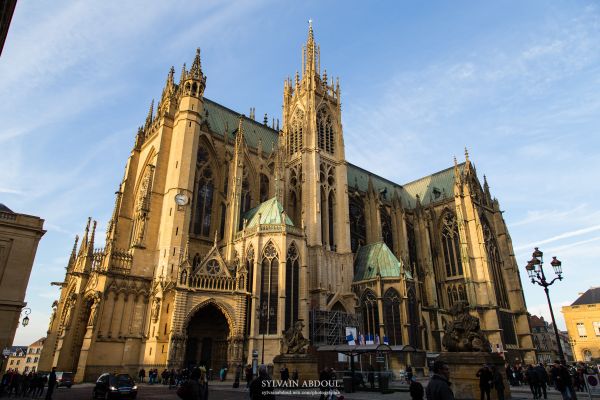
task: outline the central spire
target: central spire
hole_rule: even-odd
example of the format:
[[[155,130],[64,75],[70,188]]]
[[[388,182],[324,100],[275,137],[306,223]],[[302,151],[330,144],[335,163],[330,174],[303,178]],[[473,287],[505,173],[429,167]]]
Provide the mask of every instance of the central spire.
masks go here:
[[[316,75],[320,75],[320,66],[319,62],[320,56],[320,50],[319,46],[315,43],[314,39],[314,35],[312,23],[312,19],[309,19],[309,25],[308,36],[306,44],[303,49],[303,66],[304,76]]]

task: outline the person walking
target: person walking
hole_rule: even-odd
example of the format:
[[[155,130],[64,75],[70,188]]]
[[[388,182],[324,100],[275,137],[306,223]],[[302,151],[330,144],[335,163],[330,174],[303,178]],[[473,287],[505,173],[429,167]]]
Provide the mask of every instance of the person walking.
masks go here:
[[[475,375],[479,378],[480,396],[480,400],[484,400],[484,396],[489,400],[490,400],[490,395],[493,376],[491,371],[487,364],[483,366]]]
[[[144,368],[141,368],[139,371],[138,375],[139,379],[140,382],[143,383],[146,375],[146,372]]]
[[[424,398],[424,389],[422,384],[421,383],[417,381],[416,376],[412,375],[410,381],[409,392],[412,400],[423,400]]]
[[[551,373],[552,378],[555,384],[555,388],[561,393],[563,400],[571,400],[574,398],[572,390],[572,383],[570,374],[566,367],[557,360],[554,363]]]
[[[454,394],[450,387],[451,385],[449,378],[450,377],[448,364],[437,359],[433,364],[432,368],[433,374],[426,388],[426,394],[427,400],[454,400]]]
[[[532,393],[533,394],[533,398],[536,399],[540,398],[540,390],[539,386],[538,375],[536,371],[534,369],[532,365],[529,365],[525,373],[525,377]]]
[[[253,373],[252,366],[248,364],[245,370],[246,388],[250,389],[250,385],[253,379]]]
[[[275,400],[275,397],[273,393],[273,389],[267,385],[265,381],[269,381],[272,379],[268,374],[267,369],[265,365],[260,365],[258,372],[258,376],[251,382],[250,387],[250,400]]]
[[[284,364],[282,368],[280,370],[280,377],[282,381],[288,381],[290,376],[289,375],[289,371],[286,365]]]
[[[56,371],[56,367],[52,367],[51,373],[49,374],[48,381],[48,386],[45,398],[45,400],[52,400],[52,396],[57,383]]]
[[[492,371],[492,384],[493,388],[495,388],[497,395],[498,400],[504,400],[504,393],[505,387],[504,380],[502,374],[499,369],[495,366],[493,366]]]
[[[538,394],[541,399],[542,393],[544,400],[547,400],[547,387],[549,380],[547,372],[542,363],[539,363],[534,369],[537,375],[538,385]]]
[[[238,388],[239,386],[240,380],[241,378],[242,368],[241,364],[238,364],[236,368],[233,386],[233,388]]]

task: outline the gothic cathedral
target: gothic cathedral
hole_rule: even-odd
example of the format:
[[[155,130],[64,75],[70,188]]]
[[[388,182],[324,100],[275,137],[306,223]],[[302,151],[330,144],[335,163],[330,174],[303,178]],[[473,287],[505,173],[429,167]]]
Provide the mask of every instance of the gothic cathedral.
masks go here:
[[[344,343],[346,326],[353,326],[365,336],[398,345],[405,344],[433,353],[441,351],[444,328],[453,303],[467,301],[493,346],[511,360],[533,361],[533,349],[525,302],[511,240],[497,200],[492,197],[485,178],[482,184],[466,152],[465,162],[401,186],[346,161],[341,118],[341,85],[320,71],[320,48],[315,42],[311,25],[303,51],[302,73],[284,82],[282,124],[243,116],[204,97],[206,82],[198,50],[189,71],[184,64],[178,83],[170,69],[156,112],[152,104],[144,125],[138,130],[116,197],[103,248],[94,248],[96,221],[89,220],[80,243],[75,240],[59,300],[55,302],[39,370],[75,371],[77,381],[94,379],[108,369],[135,373],[140,368],[177,368],[195,363],[219,370],[222,366],[250,362],[253,353],[264,352],[267,364],[280,352],[282,332],[300,320],[313,346]]]

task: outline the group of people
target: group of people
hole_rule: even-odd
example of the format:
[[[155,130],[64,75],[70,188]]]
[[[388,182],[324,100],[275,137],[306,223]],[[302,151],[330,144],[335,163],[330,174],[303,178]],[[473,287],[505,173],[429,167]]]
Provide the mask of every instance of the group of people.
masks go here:
[[[44,389],[46,385],[48,386],[45,397],[46,400],[52,400],[52,396],[57,383],[56,372],[56,368],[53,368],[50,374],[46,374],[33,371],[21,373],[16,369],[9,369],[5,372],[0,380],[0,397],[6,395],[9,397],[13,396],[18,397],[25,397],[35,399],[41,399],[44,393]]]

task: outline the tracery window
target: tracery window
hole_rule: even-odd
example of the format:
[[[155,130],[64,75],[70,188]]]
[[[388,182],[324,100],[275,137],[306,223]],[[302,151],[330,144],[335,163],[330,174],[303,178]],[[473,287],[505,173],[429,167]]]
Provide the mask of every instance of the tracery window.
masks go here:
[[[409,262],[410,266],[409,268],[411,272],[413,277],[417,276],[421,277],[421,271],[418,265],[417,247],[415,231],[414,225],[411,221],[407,220],[406,222],[407,234],[408,249],[409,255]]]
[[[260,318],[259,333],[273,334],[277,333],[278,289],[278,281],[279,263],[278,254],[273,244],[270,241],[263,251],[261,266],[261,281],[260,304],[260,308],[265,309],[267,314],[265,318]]]
[[[318,143],[320,149],[325,151],[331,154],[334,154],[334,131],[332,119],[328,112],[326,110],[323,106],[317,113],[317,121]]]
[[[415,348],[419,348],[421,343],[419,321],[419,306],[417,301],[414,283],[408,285],[407,293],[408,299],[408,317],[409,327],[408,331],[409,335],[409,344]]]
[[[289,198],[288,209],[292,220],[296,226],[301,226],[301,198],[302,176],[302,164],[298,164],[290,168],[289,183]]]
[[[217,260],[215,259],[210,259],[206,265],[206,268],[207,274],[212,275],[218,275],[221,269],[219,264]]]
[[[456,216],[452,213],[448,211],[442,217],[442,232],[441,230],[443,252],[447,277],[459,276],[463,275],[463,269],[460,251],[460,241],[457,221],[456,220]]]
[[[291,155],[302,150],[303,148],[303,130],[304,114],[299,108],[295,113],[290,125],[287,139],[288,143],[287,144],[288,154]]]
[[[288,249],[286,263],[286,286],[285,290],[286,294],[285,325],[286,329],[290,327],[298,320],[299,312],[299,253],[296,246],[293,242]]]
[[[375,294],[370,290],[366,289],[361,298],[361,308],[363,320],[363,329],[366,336],[370,335],[374,338],[379,332],[379,315],[377,301]]]
[[[251,244],[246,253],[246,257],[245,261],[246,263],[247,277],[246,292],[252,293],[254,289],[253,287],[254,267],[254,262],[255,256],[254,249]],[[246,296],[246,310],[248,310],[248,314],[250,314],[249,310],[253,309],[252,308],[253,304],[252,296]],[[249,316],[246,319],[246,333],[250,335],[251,319]]]
[[[349,196],[349,216],[350,222],[351,244],[351,251],[355,253],[358,249],[358,248],[366,243],[366,227],[363,201],[358,194]]]
[[[392,225],[392,220],[390,215],[384,206],[380,210],[381,227],[381,231],[383,242],[387,245],[390,250],[394,250],[393,242]]]
[[[244,168],[243,175],[241,193],[240,212],[240,216],[243,217],[246,212],[251,209],[251,197],[250,184],[248,174],[248,168]],[[240,218],[238,229],[242,229],[243,225],[243,218]]]
[[[395,289],[391,288],[384,293],[383,305],[384,321],[386,329],[386,335],[390,345],[402,345],[402,324],[400,313],[400,295]]]
[[[321,219],[322,241],[323,245],[328,246],[330,250],[335,251],[336,247],[335,242],[335,196],[334,192],[335,178],[335,167],[327,163],[323,162],[320,166],[320,175],[319,175],[321,186]]]
[[[268,200],[269,196],[269,181],[268,177],[264,174],[260,173],[260,186],[259,191],[260,203],[264,202],[264,201]]]
[[[214,187],[214,178],[210,163],[208,151],[203,147],[199,147],[197,155],[197,172],[196,170],[197,188],[193,233],[208,237],[210,233],[212,210]]]
[[[495,237],[494,236],[487,221],[482,217],[482,226],[488,261],[489,268],[494,281],[493,284],[496,297],[499,306],[502,308],[509,309],[509,303],[507,291],[502,271],[502,262]]]

